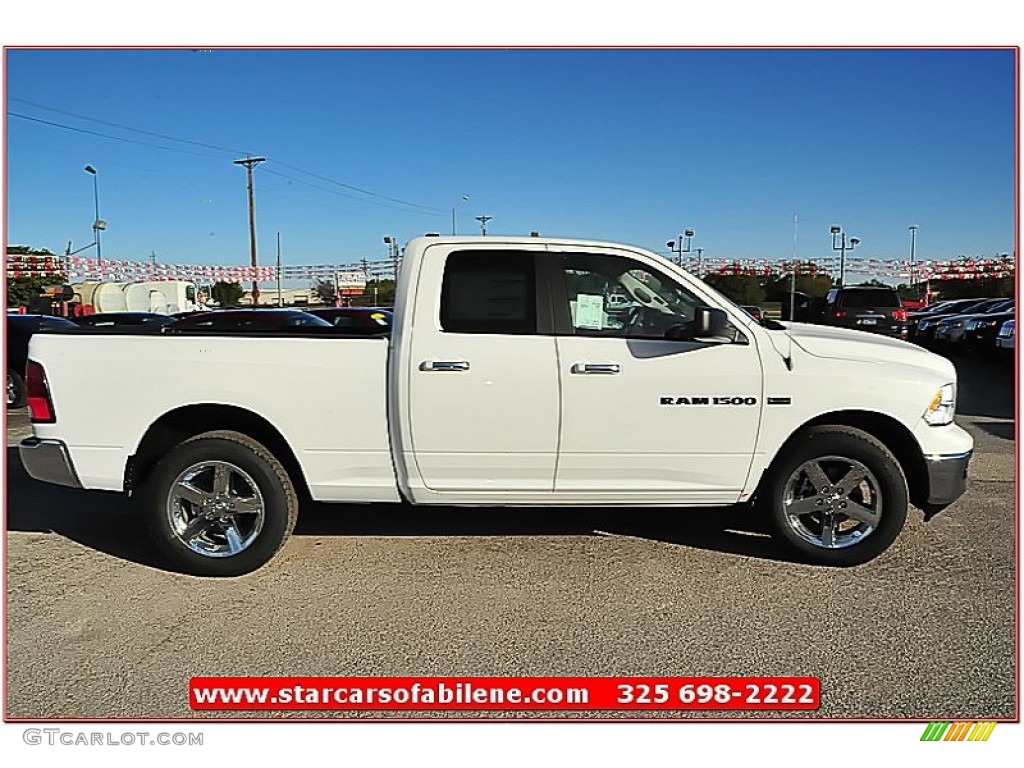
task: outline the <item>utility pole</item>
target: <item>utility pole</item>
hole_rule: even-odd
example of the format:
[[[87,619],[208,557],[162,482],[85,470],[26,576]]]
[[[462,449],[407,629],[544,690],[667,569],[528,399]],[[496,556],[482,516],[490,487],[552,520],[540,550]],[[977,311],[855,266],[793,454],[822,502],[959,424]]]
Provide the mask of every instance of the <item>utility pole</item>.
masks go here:
[[[919,291],[915,289],[915,260],[916,254],[915,250],[916,242],[916,233],[919,228],[917,224],[908,226],[911,236],[910,265],[910,284],[911,290],[916,299],[920,299]],[[924,300],[927,304],[927,295]]]
[[[491,216],[485,215],[481,215],[474,218],[479,221],[481,226],[481,234],[485,237],[487,234],[487,228],[486,230],[487,222],[494,218]]]
[[[790,307],[789,320],[795,323],[795,299],[797,271],[798,239],[798,229],[799,217],[796,211],[793,218],[793,242],[791,276],[790,297]]]
[[[282,296],[281,273],[281,242],[280,231],[277,234],[277,250],[276,267],[277,289],[277,307],[283,307]]]
[[[250,243],[251,266],[254,271],[252,283],[252,303],[254,307],[258,305],[259,295],[258,285],[255,276],[255,270],[257,263],[256,240],[254,210],[253,168],[260,163],[265,161],[266,157],[253,157],[247,153],[246,159],[232,161],[236,164],[245,166],[247,171]]]

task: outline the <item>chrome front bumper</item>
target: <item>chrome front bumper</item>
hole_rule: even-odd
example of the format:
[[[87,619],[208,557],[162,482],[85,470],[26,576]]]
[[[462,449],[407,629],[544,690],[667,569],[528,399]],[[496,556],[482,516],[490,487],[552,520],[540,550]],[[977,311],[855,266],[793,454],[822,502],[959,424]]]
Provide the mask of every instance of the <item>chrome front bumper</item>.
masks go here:
[[[968,451],[957,454],[935,455],[925,457],[928,471],[929,485],[928,506],[940,508],[950,505],[960,497],[966,491],[968,482],[967,473],[969,462],[973,452]]]
[[[78,488],[82,487],[65,444],[58,440],[43,440],[35,437],[23,440],[19,446],[19,454],[23,465],[30,476],[37,480],[54,484]]]

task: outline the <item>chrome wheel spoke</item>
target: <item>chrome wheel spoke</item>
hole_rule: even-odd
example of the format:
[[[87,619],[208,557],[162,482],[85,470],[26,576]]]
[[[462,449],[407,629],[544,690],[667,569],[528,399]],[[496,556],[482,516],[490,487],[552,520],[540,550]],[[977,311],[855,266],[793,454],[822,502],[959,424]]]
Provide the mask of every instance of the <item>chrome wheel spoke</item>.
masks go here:
[[[833,515],[829,514],[822,517],[822,525],[821,542],[824,547],[833,548],[836,546],[836,520]]]
[[[194,486],[190,482],[183,481],[176,484],[174,491],[177,496],[189,502],[194,506],[200,506],[209,496],[209,494]]]
[[[786,510],[788,515],[792,517],[797,517],[809,514],[818,513],[822,512],[820,500],[816,496],[796,500],[786,506]]]
[[[837,488],[841,489],[841,492],[845,495],[849,494],[850,490],[865,480],[867,472],[865,468],[854,466],[841,479],[836,482]]]
[[[260,514],[263,508],[262,501],[256,497],[233,497],[229,499],[230,505],[230,511],[234,514]]]
[[[813,485],[816,492],[831,485],[829,480],[823,469],[818,462],[809,462],[804,467],[804,471],[810,481]]]
[[[846,507],[842,508],[842,512],[854,520],[873,527],[878,525],[880,518],[877,512],[856,502],[846,500]]]
[[[213,490],[215,495],[225,497],[229,495],[231,471],[226,465],[218,463],[215,467],[214,471]]]
[[[238,527],[237,521],[230,517],[222,526],[227,543],[229,553],[233,555],[241,551],[244,547],[241,533]]]
[[[180,533],[180,538],[187,543],[192,541],[208,532],[211,522],[200,514],[191,519]]]

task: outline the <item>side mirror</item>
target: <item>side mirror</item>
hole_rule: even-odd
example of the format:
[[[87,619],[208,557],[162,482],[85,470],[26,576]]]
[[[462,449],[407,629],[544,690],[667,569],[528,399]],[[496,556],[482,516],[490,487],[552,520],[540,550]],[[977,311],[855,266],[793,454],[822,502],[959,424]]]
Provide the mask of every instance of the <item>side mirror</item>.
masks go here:
[[[729,323],[728,316],[723,310],[707,307],[697,307],[695,315],[693,336],[697,338],[718,337],[723,335]]]
[[[696,339],[720,337],[724,336],[729,322],[727,314],[723,310],[707,307],[697,307],[693,322],[673,326],[666,331],[665,338],[670,340],[691,341]]]

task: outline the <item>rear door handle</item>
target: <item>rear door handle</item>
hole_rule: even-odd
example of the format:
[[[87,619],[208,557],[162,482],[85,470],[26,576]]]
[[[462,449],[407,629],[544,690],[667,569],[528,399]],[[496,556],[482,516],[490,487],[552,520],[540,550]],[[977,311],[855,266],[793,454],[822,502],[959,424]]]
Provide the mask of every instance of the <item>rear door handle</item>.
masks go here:
[[[576,363],[571,367],[571,372],[577,374],[617,374],[621,372],[621,367],[618,363],[603,364]]]
[[[424,361],[420,366],[420,370],[425,371],[445,372],[466,371],[470,370],[470,363],[467,361]]]

